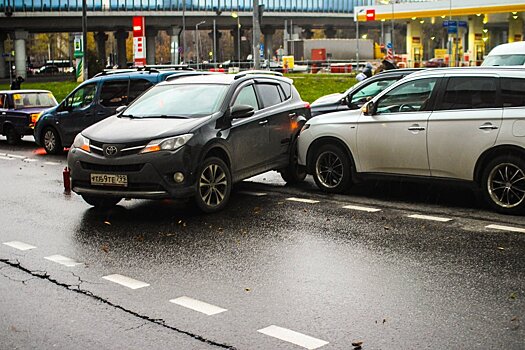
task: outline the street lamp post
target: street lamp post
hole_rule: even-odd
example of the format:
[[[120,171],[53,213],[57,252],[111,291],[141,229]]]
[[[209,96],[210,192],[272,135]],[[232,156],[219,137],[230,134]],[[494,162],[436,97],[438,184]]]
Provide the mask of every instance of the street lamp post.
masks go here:
[[[186,25],[185,16],[186,4],[186,0],[183,0],[182,7],[182,29],[183,45],[182,49],[183,57],[184,58],[183,63],[186,63],[186,34]]]
[[[392,53],[393,57],[395,57],[395,53],[394,36],[394,26],[395,16],[394,5],[397,0],[380,0],[380,3],[385,5],[390,4],[392,5],[392,9],[391,14],[392,12],[391,21],[391,28],[390,39],[392,47]]]
[[[359,52],[360,48],[359,41],[360,37],[359,36],[359,17],[358,19],[359,14],[363,12],[365,10],[363,9],[362,9],[355,13],[356,31],[356,72],[358,72],[359,68]]]
[[[231,16],[236,19],[237,19],[237,54],[239,70],[240,72],[241,63],[240,65],[241,57],[241,46],[240,27],[241,29],[239,14],[236,12],[232,12]]]
[[[198,71],[199,69],[199,34],[198,29],[199,25],[203,24],[207,21],[201,21],[195,25],[196,46],[196,65]]]

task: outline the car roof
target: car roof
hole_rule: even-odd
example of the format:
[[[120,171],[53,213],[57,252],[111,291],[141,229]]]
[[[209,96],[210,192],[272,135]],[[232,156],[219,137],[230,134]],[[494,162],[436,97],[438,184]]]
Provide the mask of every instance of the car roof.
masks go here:
[[[51,91],[46,90],[28,89],[21,89],[19,90],[0,90],[0,93],[4,94],[26,93],[51,93]]]
[[[231,85],[235,82],[243,82],[248,80],[259,79],[268,79],[287,82],[289,84],[293,84],[293,80],[281,76],[271,75],[271,74],[242,72],[238,74],[223,74],[197,75],[185,77],[178,79],[162,83],[163,85],[170,84],[196,84],[200,83],[217,84]]]
[[[499,45],[494,48],[490,51],[488,55],[499,55],[520,54],[525,54],[525,42],[521,41],[517,42],[509,43]]]
[[[477,74],[495,74],[508,76],[515,77],[525,77],[525,69],[521,66],[478,66],[474,67],[453,67],[437,68],[427,69],[420,72],[416,72],[411,75],[411,77],[416,77],[429,75],[442,74],[448,75],[459,74],[464,74],[469,76]]]
[[[396,75],[406,75],[414,73],[414,72],[418,72],[426,70],[428,68],[402,68],[398,69],[394,69],[386,70],[380,72],[375,76],[383,77],[381,76]]]

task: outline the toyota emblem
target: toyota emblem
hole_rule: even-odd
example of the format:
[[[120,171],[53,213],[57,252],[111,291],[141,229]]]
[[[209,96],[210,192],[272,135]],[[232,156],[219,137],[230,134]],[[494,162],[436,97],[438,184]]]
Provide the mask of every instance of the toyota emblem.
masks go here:
[[[117,154],[118,150],[116,146],[113,146],[111,145],[106,147],[104,153],[105,151],[106,156],[110,156],[108,157],[115,156]]]

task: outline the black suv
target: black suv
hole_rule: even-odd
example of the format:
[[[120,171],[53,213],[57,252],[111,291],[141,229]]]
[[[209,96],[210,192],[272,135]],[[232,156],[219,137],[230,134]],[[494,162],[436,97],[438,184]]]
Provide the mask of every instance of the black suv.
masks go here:
[[[296,141],[298,133],[305,121],[310,118],[309,105],[301,99],[291,80],[283,77],[279,73],[267,74],[251,72],[234,75],[214,75],[187,77],[161,83],[150,89],[122,112],[90,127],[77,136],[68,155],[73,191],[81,195],[85,201],[94,206],[113,206],[123,198],[142,198],[151,199],[195,197],[197,205],[205,212],[213,212],[222,209],[228,201],[232,184],[252,176],[271,170],[278,170],[287,182],[301,182],[307,174],[296,164]]]
[[[189,71],[184,67],[180,69],[171,69],[161,70],[153,69],[139,70],[133,69],[108,71],[100,74],[80,85],[72,92],[57,106],[45,112],[39,119],[35,127],[34,134],[36,143],[43,147],[47,153],[54,154],[63,152],[64,147],[69,147],[78,133],[89,126],[116,113],[116,109],[121,106],[127,105],[150,87],[165,80],[171,75],[206,74],[201,72]]]
[[[406,69],[394,69],[381,72],[354,85],[349,89],[342,93],[335,93],[321,97],[312,103],[311,108],[312,116],[343,110],[352,110],[361,108],[366,102],[397,81],[412,73],[423,70],[420,68],[408,68]]]

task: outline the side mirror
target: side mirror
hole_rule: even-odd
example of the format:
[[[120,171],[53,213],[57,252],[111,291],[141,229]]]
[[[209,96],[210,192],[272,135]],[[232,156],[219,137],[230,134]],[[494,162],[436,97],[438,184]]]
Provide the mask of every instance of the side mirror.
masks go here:
[[[375,110],[376,107],[373,101],[370,101],[364,105],[361,109],[364,115],[368,115],[369,116],[374,115],[376,111]]]
[[[245,118],[250,117],[254,115],[254,109],[252,106],[246,105],[236,105],[232,107],[231,106],[230,113],[232,119]]]
[[[349,109],[353,110],[358,109],[361,107],[358,103],[354,102],[352,102],[352,95],[348,95],[346,98],[346,103]]]
[[[115,111],[116,114],[118,114],[124,111],[127,107],[126,105],[122,105],[122,106],[117,107]]]

